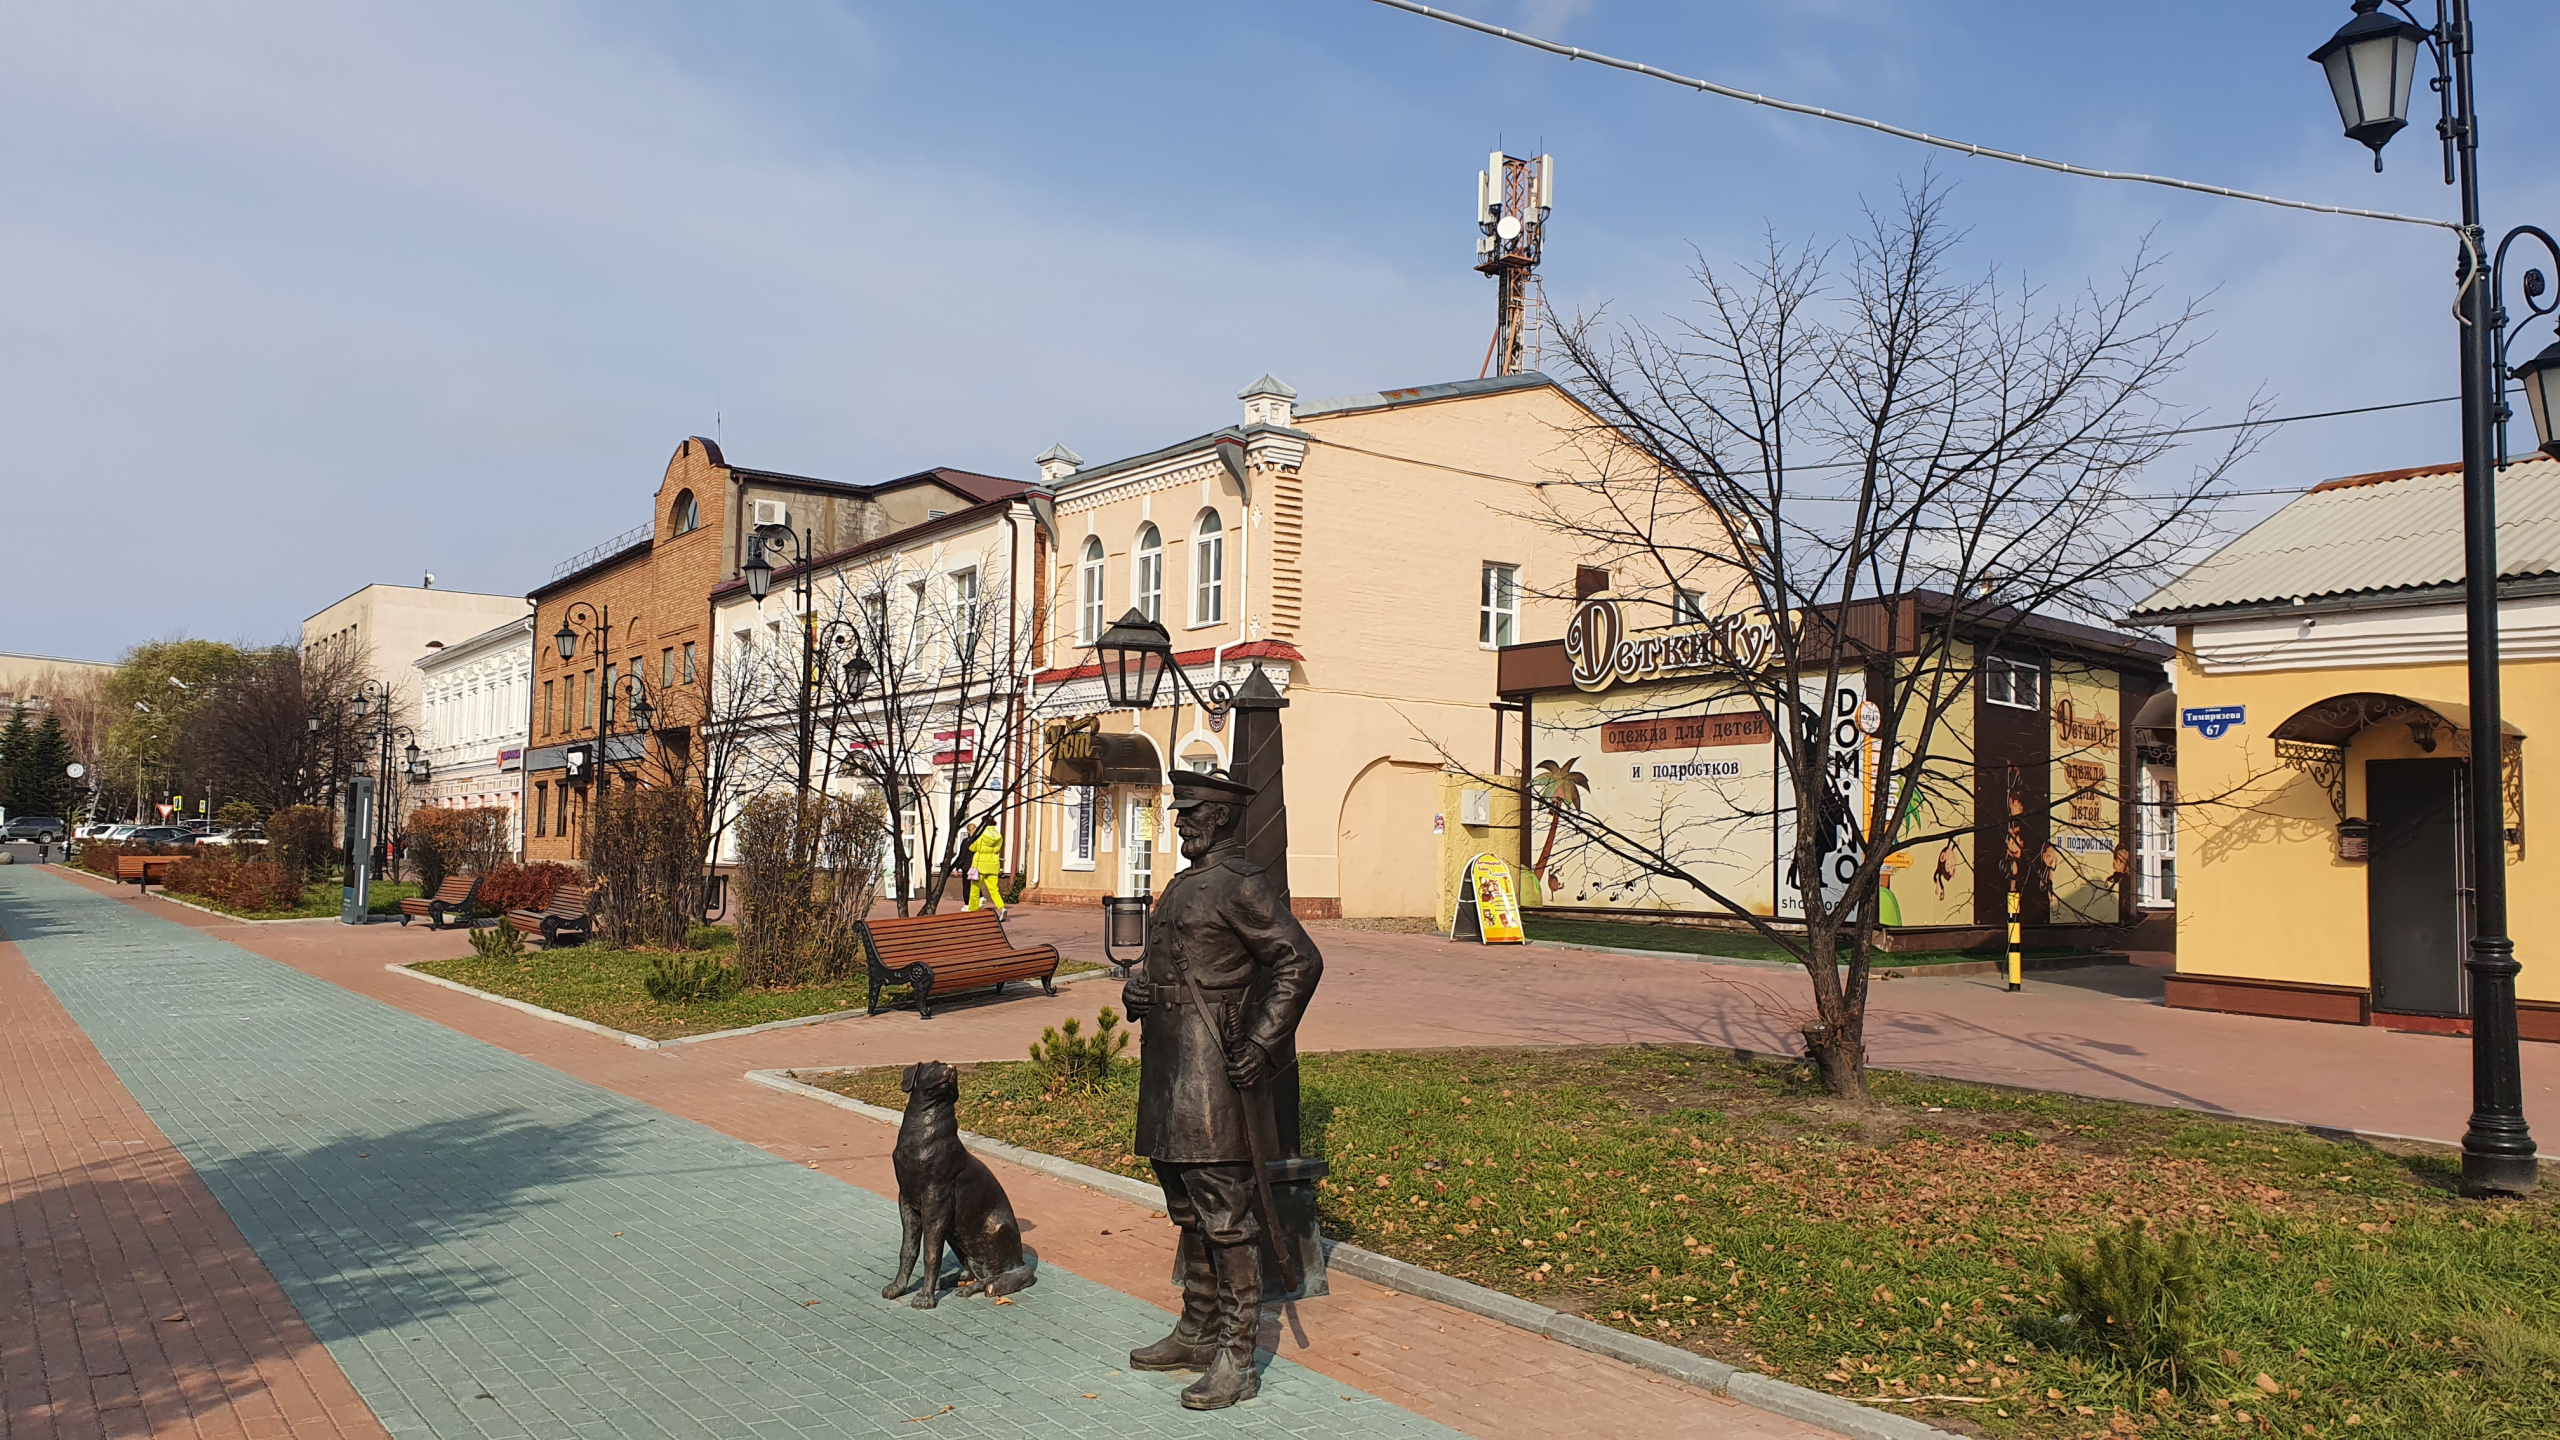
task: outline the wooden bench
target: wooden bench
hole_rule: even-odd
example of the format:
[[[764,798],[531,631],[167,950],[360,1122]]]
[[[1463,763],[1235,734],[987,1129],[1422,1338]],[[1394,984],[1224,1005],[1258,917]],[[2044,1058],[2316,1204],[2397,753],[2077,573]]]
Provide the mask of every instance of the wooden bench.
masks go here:
[[[505,922],[518,931],[539,938],[545,950],[565,939],[585,940],[589,933],[589,897],[585,886],[565,882],[555,889],[547,906],[542,909],[519,909],[508,911]]]
[[[467,925],[480,887],[480,877],[449,876],[440,884],[433,897],[414,896],[399,901],[401,923],[404,927],[413,918],[428,918],[432,929],[442,929],[449,918],[458,917]]]
[[[155,876],[186,857],[170,855],[118,855],[117,860],[117,879],[119,883],[137,883],[146,893]]]
[[[934,999],[968,991],[1001,987],[1016,980],[1039,980],[1045,994],[1052,994],[1060,955],[1049,944],[1026,949],[1013,947],[994,911],[983,910],[869,920],[860,923],[870,982],[869,1013],[876,1015],[883,1007],[880,995],[890,984],[908,984],[921,1019],[931,1019]]]

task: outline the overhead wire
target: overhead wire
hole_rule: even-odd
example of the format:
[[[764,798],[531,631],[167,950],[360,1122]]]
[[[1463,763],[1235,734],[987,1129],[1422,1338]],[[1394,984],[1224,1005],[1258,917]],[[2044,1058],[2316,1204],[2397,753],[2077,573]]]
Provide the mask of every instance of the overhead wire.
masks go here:
[[[2470,233],[2456,221],[2302,201],[2165,176],[2087,167],[1953,139],[1863,117],[1744,90],[1537,37],[1411,0],[1374,0],[1379,4],[1567,58],[1617,69],[1734,100],[1857,127],[1978,158],[1997,160],[2086,178],[2153,185],[2303,211],[2452,230],[2469,244]]]

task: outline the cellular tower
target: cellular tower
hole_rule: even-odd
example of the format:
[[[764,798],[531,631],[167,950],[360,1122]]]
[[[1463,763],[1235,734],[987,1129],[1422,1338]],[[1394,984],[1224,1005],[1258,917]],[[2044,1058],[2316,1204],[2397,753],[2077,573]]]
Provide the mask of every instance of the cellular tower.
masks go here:
[[[1544,320],[1543,292],[1536,273],[1542,254],[1544,227],[1552,209],[1553,165],[1551,154],[1519,159],[1496,150],[1477,180],[1478,272],[1494,277],[1497,284],[1496,323],[1480,375],[1512,375],[1534,365],[1533,338]]]

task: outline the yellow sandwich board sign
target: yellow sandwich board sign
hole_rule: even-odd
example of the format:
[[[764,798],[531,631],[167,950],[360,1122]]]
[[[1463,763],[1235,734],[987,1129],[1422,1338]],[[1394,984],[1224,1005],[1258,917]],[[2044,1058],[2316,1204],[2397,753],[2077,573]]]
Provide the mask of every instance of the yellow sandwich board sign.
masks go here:
[[[1451,932],[1452,940],[1476,940],[1484,944],[1525,943],[1514,878],[1508,865],[1491,854],[1479,854],[1469,861],[1464,872]]]

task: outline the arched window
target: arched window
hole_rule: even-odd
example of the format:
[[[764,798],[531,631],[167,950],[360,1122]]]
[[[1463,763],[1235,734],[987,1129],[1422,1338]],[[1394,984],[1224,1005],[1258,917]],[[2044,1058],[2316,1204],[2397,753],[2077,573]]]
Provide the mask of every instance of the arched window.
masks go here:
[[[1133,605],[1149,620],[1161,622],[1163,567],[1161,536],[1154,524],[1143,525],[1136,542],[1133,576]]]
[[[1105,551],[1099,537],[1089,536],[1084,545],[1080,566],[1078,639],[1081,644],[1092,645],[1105,627]]]
[[[699,509],[693,492],[686,490],[679,493],[671,509],[671,526],[673,534],[680,535],[692,532],[700,526]]]
[[[1201,512],[1195,531],[1192,577],[1193,584],[1192,625],[1204,625],[1223,620],[1223,526],[1216,509],[1206,509]]]

